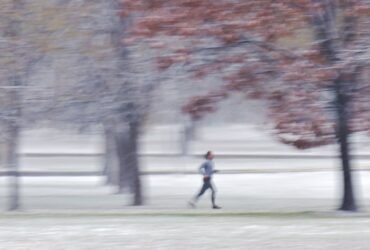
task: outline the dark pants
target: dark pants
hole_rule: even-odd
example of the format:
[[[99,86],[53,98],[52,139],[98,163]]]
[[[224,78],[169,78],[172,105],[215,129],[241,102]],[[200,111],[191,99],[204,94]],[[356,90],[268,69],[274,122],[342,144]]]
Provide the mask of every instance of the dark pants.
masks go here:
[[[200,191],[196,197],[196,200],[198,200],[200,196],[202,196],[205,192],[206,190],[211,189],[212,193],[211,196],[212,204],[215,205],[215,195],[216,191],[214,185],[213,187],[211,179],[210,177],[207,177],[203,178],[203,185]]]

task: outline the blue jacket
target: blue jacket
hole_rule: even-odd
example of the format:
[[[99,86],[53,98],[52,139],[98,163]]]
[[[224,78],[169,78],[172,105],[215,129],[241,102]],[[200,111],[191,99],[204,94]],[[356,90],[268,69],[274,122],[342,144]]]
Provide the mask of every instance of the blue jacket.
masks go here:
[[[199,172],[205,177],[212,177],[212,176],[215,172],[214,168],[214,164],[212,160],[208,160],[204,162],[199,168]]]

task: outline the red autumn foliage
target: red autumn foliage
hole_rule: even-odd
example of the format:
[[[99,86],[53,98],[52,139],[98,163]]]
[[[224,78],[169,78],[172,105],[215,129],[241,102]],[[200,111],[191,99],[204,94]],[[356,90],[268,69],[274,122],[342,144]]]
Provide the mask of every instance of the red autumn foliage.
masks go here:
[[[161,50],[169,56],[162,55],[158,62],[160,69],[167,69],[175,63],[186,61],[190,65],[195,77],[202,78],[212,75],[218,75],[224,82],[224,86],[218,88],[207,95],[193,98],[184,107],[183,111],[189,113],[194,119],[198,119],[208,113],[216,110],[217,103],[223,100],[232,92],[243,92],[247,97],[264,100],[269,104],[270,117],[282,142],[301,148],[307,148],[335,142],[336,117],[333,113],[335,98],[334,87],[339,78],[346,84],[342,87],[353,103],[353,111],[350,117],[350,130],[355,131],[368,130],[370,126],[370,116],[364,111],[370,111],[370,103],[355,104],[364,96],[370,94],[370,88],[363,88],[368,83],[364,77],[352,77],[356,74],[362,76],[367,67],[368,60],[367,53],[370,49],[370,31],[366,25],[369,20],[370,8],[369,2],[365,0],[342,0],[338,1],[306,0],[252,0],[246,1],[224,0],[122,0],[122,7],[135,16],[129,35],[139,39],[175,39],[180,42],[175,51]],[[303,30],[310,34],[302,46],[290,46],[288,42],[301,39],[296,35]],[[355,91],[362,88],[361,92]]]

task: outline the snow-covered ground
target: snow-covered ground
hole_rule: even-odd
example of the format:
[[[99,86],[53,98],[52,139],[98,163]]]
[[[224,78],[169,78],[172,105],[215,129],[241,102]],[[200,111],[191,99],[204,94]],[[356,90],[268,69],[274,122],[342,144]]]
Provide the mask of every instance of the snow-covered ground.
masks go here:
[[[303,250],[369,250],[370,238],[369,218],[344,217],[342,216],[326,218],[311,216],[274,217],[266,216],[259,217],[243,216],[226,216],[220,215],[218,216],[121,216],[35,217],[20,216],[7,218],[0,217],[0,250],[7,250],[137,250],[169,250],[173,249],[184,250],[194,249],[205,250]]]
[[[339,202],[341,195],[341,179],[340,172],[327,172],[278,173],[250,174],[220,174],[214,177],[214,181],[218,191],[217,199],[219,204],[223,206],[225,211],[247,211],[251,212],[260,211],[276,212],[285,211],[329,211],[335,209]],[[22,206],[27,211],[40,210],[77,209],[90,210],[117,210],[128,209],[127,204],[131,197],[115,194],[114,188],[103,185],[104,179],[100,177],[21,177],[21,186]],[[139,209],[172,210],[187,210],[187,201],[199,190],[201,183],[201,177],[197,175],[179,175],[145,175],[142,179],[147,205]],[[354,172],[355,190],[358,201],[364,210],[370,210],[370,172],[366,171]],[[7,178],[0,177],[0,205],[5,208],[7,191],[6,184]],[[210,198],[207,192],[199,202],[197,210],[208,210],[210,206]]]
[[[340,198],[338,172],[279,173],[249,174],[225,174],[216,176],[215,180],[218,190],[218,203],[224,208],[217,211],[210,209],[209,193],[205,195],[200,201],[196,209],[187,208],[187,201],[199,188],[201,183],[199,175],[162,175],[142,176],[148,204],[140,208],[127,206],[128,199],[127,195],[115,195],[113,189],[102,185],[104,180],[99,177],[32,177],[22,178],[22,202],[23,210],[19,213],[0,212],[0,250],[151,250],[189,249],[212,250],[332,250],[368,250],[370,243],[370,220],[368,211],[370,210],[370,172],[355,172],[357,198],[362,206],[363,213],[356,215],[334,212]],[[6,177],[0,177],[0,204],[5,206],[6,198]]]
[[[217,158],[217,167],[222,170],[229,171],[269,171],[322,170],[336,170],[340,164],[335,156],[337,152],[335,145],[328,146],[301,151],[280,143],[271,135],[271,131],[266,128],[247,125],[225,125],[223,126],[210,126],[197,128],[195,139],[189,144],[189,154],[203,154],[209,150],[213,150]],[[97,172],[102,170],[104,163],[102,155],[104,151],[104,139],[102,134],[78,134],[61,130],[43,129],[23,131],[20,146],[20,160],[21,170],[28,171],[76,171]],[[140,140],[141,165],[142,171],[147,172],[169,171],[173,172],[194,171],[200,163],[200,157],[180,157],[181,151],[181,127],[173,125],[146,128]],[[370,141],[367,136],[359,134],[353,137],[354,147],[353,153],[361,157],[355,157],[354,169],[370,169]]]

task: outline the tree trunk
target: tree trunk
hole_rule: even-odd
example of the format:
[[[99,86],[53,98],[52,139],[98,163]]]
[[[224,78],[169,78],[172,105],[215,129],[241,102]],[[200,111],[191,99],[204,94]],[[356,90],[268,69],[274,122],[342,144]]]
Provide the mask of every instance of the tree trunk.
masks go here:
[[[194,139],[194,135],[195,127],[194,121],[190,120],[186,120],[184,125],[182,134],[181,143],[181,152],[182,156],[188,156],[189,152],[189,145],[191,141],[192,140]]]
[[[337,135],[344,185],[343,183],[343,197],[342,204],[339,209],[346,211],[356,211],[357,207],[355,201],[352,182],[351,171],[351,162],[349,142],[349,121],[348,112],[350,105],[349,94],[347,90],[349,85],[354,83],[356,75],[346,74],[343,71],[333,83],[333,87],[335,96],[336,115],[337,117],[336,131]],[[338,57],[337,49],[340,45],[335,35],[337,29],[336,8],[334,3],[329,1],[325,2],[315,0],[311,0],[312,4],[324,3],[322,11],[314,10],[311,16],[315,35],[315,39],[320,47],[322,55],[326,58],[328,65],[335,65],[340,60]],[[346,41],[347,42],[353,39],[353,32],[349,32],[348,30],[354,29],[355,20],[343,19],[346,21],[345,26],[345,37]]]
[[[142,186],[140,176],[139,166],[138,151],[138,144],[139,128],[139,124],[136,122],[130,122],[129,127],[129,161],[128,161],[132,179],[132,189],[134,197],[133,204],[133,205],[137,206],[143,204],[142,190]]]
[[[104,126],[105,134],[105,163],[103,172],[106,177],[106,184],[110,185],[119,186],[119,173],[118,158],[116,146],[114,127],[106,125]]]
[[[346,93],[347,92],[344,84],[349,84],[342,81],[344,80],[340,76],[335,84],[336,92],[336,99],[337,121],[337,136],[339,144],[340,155],[341,163],[343,178],[343,196],[342,203],[339,210],[348,211],[357,211],[357,206],[355,200],[353,189],[351,169],[351,162],[350,149],[348,120],[349,122],[348,111],[350,102]]]
[[[6,141],[6,148],[5,163],[8,170],[9,176],[9,184],[8,182],[9,193],[8,210],[11,211],[18,210],[20,207],[19,183],[18,162],[17,151],[18,153],[19,131],[19,127],[14,123],[8,123],[8,131]]]
[[[122,95],[125,101],[125,103],[122,108],[122,113],[124,117],[123,121],[127,121],[127,125],[123,134],[120,134],[116,137],[117,141],[117,149],[119,157],[120,173],[120,187],[127,185],[134,196],[133,205],[142,205],[143,201],[138,158],[137,150],[138,146],[139,117],[132,117],[140,114],[133,103],[136,103],[136,93],[134,90],[138,88],[129,79],[125,79],[123,74],[121,78],[125,80],[124,87],[122,90]],[[130,72],[130,64],[129,51],[126,46],[122,46],[122,40],[126,38],[130,20],[130,18],[121,16],[115,30],[112,33],[112,40],[113,44],[116,49],[116,53],[120,59],[119,74],[123,72]],[[119,1],[114,1],[115,9],[120,9],[123,4]]]
[[[137,150],[138,150],[138,124],[134,122],[130,122],[127,126],[125,130],[118,133],[116,137],[117,145],[117,151],[119,156],[120,174],[120,184],[119,186],[121,192],[126,186],[133,195],[133,201],[132,205],[143,205],[142,191]]]
[[[181,154],[182,156],[186,156],[188,155],[189,143],[190,139],[189,135],[190,129],[188,124],[186,122],[183,127],[183,130],[181,136],[181,141],[180,139],[181,145]]]
[[[6,123],[6,129],[7,131],[5,144],[6,144],[5,164],[9,172],[9,197],[8,210],[13,211],[19,209],[20,205],[19,190],[18,155],[17,157],[18,149],[20,124],[22,99],[19,87],[22,85],[22,77],[21,79],[22,72],[11,67],[7,69],[11,74],[9,84],[15,88],[6,93],[5,101],[1,107],[12,111],[8,118],[9,119]],[[21,40],[22,34],[21,35],[22,28],[22,24],[20,20],[17,16],[24,7],[24,0],[12,0],[11,12],[15,13],[13,18],[11,18],[7,24],[5,23],[4,35],[8,37],[13,41]],[[20,47],[17,43],[13,43],[12,50],[15,52],[19,52]]]
[[[123,193],[126,187],[130,191],[131,191],[130,184],[130,173],[128,167],[128,145],[129,141],[128,136],[128,131],[126,127],[124,130],[120,129],[116,130],[115,133],[116,149],[116,153],[118,157],[118,179],[117,177],[118,185],[118,193]]]

